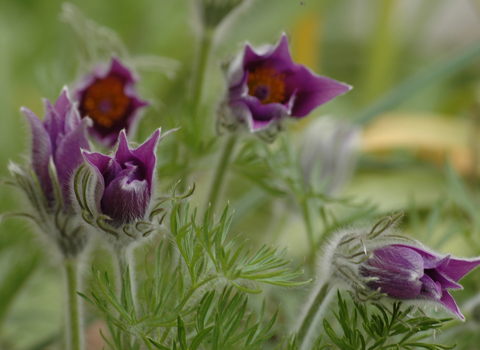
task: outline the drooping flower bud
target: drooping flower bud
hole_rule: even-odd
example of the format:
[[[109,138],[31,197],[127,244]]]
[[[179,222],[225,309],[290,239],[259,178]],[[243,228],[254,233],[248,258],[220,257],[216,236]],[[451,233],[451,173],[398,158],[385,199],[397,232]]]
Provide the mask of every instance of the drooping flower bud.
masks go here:
[[[83,161],[81,149],[89,149],[86,129],[91,123],[90,119],[86,118],[82,120],[78,111],[69,98],[67,88],[64,88],[61,94],[53,106],[45,99],[46,112],[43,122],[30,110],[24,106],[21,110],[29,122],[32,132],[32,148],[31,171],[27,168],[23,168],[15,164],[11,163],[9,168],[12,174],[16,178],[18,186],[24,190],[34,210],[31,217],[45,234],[55,243],[65,257],[73,257],[82,252],[87,242],[87,236],[74,215],[70,192],[72,175]]]
[[[330,195],[338,191],[352,177],[356,164],[360,142],[360,128],[351,124],[345,120],[337,120],[329,116],[324,116],[316,120],[310,124],[304,135],[304,144],[301,157],[301,168],[305,184],[317,188],[325,194]]]
[[[151,221],[159,211],[155,204],[154,191],[154,175],[156,164],[155,151],[160,138],[160,129],[153,133],[151,137],[136,149],[131,149],[128,143],[125,131],[121,131],[116,152],[112,155],[104,155],[100,153],[84,152],[84,157],[88,165],[77,172],[74,185],[78,208],[86,222],[104,234],[117,248],[125,247],[134,242],[138,242],[158,229],[158,222]]]
[[[228,88],[225,99],[220,103],[218,124],[226,128],[234,131],[241,123],[250,131],[267,140],[273,139],[282,126],[282,122],[286,117],[301,118],[309,114],[313,109],[350,90],[351,86],[323,76],[316,75],[303,65],[294,63],[289,52],[288,40],[285,33],[276,46],[268,46],[255,50],[247,43],[244,52],[231,62],[226,73]]]
[[[131,70],[121,63],[118,58],[113,57],[109,68],[104,65],[100,65],[94,68],[92,73],[85,76],[81,80],[76,86],[74,90],[74,98],[79,102],[79,108],[82,118],[88,116],[93,120],[93,125],[89,131],[100,141],[109,147],[113,146],[117,140],[121,130],[126,129],[129,134],[135,129],[141,115],[140,113],[142,108],[148,105],[148,102],[140,100],[135,90],[135,84],[138,79]]]
[[[392,216],[380,221],[371,228],[352,230],[339,233],[326,252],[323,263],[330,261],[330,273],[333,279],[341,280],[354,290],[355,294],[359,300],[378,299],[385,297],[416,303],[432,303],[443,308],[459,319],[464,320],[464,317],[450,294],[448,289],[462,289],[462,286],[457,283],[460,279],[480,264],[480,258],[470,259],[453,258],[449,255],[438,254],[425,247],[419,242],[397,233],[393,229],[394,224],[402,215]]]

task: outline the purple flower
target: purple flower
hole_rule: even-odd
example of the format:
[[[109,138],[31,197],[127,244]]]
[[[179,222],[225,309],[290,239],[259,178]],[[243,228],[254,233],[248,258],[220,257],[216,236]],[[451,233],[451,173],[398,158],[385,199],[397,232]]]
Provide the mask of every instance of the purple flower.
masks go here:
[[[131,224],[144,218],[151,201],[153,192],[153,177],[156,164],[155,150],[160,137],[160,130],[157,130],[151,137],[136,149],[130,149],[125,131],[121,131],[117,150],[115,154],[111,156],[95,153],[84,152],[84,157],[98,175],[97,186],[94,200],[99,212],[110,217],[112,226],[118,227],[127,224]]]
[[[376,278],[366,283],[368,287],[374,290],[380,288],[380,292],[394,298],[409,300],[429,300],[440,304],[460,319],[465,319],[448,290],[451,289],[463,289],[457,282],[465,275],[480,264],[480,259],[457,259],[450,256],[441,256],[416,247],[398,244],[392,244],[373,250],[371,257],[360,265],[359,274],[365,278]]]
[[[93,120],[93,126],[89,131],[94,135],[102,142],[108,146],[113,146],[116,141],[121,130],[126,129],[128,133],[133,128],[138,121],[139,113],[141,108],[147,106],[148,102],[140,100],[137,96],[134,87],[137,80],[136,76],[126,67],[118,59],[113,56],[109,70],[106,66],[98,66],[94,69],[92,74],[85,76],[80,83],[76,86],[74,96],[79,103],[79,108],[82,118],[88,116]]]
[[[64,209],[71,209],[70,190],[70,179],[75,170],[83,161],[81,149],[89,149],[86,129],[91,123],[90,119],[81,119],[78,111],[69,98],[67,89],[65,87],[53,106],[49,101],[45,100],[46,113],[43,122],[32,111],[25,107],[20,108],[30,123],[32,134],[32,167],[49,206],[54,204],[54,185],[49,171],[51,158],[55,167],[59,184],[61,188]]]
[[[271,127],[278,127],[278,123],[285,117],[301,118],[309,114],[313,109],[350,90],[351,86],[326,77],[317,75],[305,66],[293,63],[289,50],[287,37],[285,33],[275,47],[269,46],[261,50],[255,51],[248,43],[245,47],[244,54],[231,64],[227,77],[229,87],[226,105],[228,109],[226,114],[230,114],[236,122],[247,124],[250,131],[255,132]]]

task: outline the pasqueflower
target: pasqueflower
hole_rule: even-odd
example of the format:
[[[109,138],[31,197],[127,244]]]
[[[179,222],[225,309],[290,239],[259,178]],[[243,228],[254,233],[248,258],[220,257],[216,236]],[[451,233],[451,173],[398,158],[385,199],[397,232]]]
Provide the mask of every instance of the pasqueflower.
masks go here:
[[[114,226],[119,226],[133,223],[137,220],[143,219],[151,201],[153,192],[153,178],[156,162],[155,150],[160,137],[160,130],[157,130],[150,138],[135,150],[129,147],[125,131],[120,132],[118,147],[114,155],[109,156],[98,153],[84,152],[85,159],[91,166],[97,174],[97,188],[95,201],[102,214],[108,216]]]
[[[309,114],[313,109],[350,90],[351,86],[326,77],[317,75],[303,65],[294,63],[290,55],[287,38],[284,34],[276,46],[267,46],[256,51],[247,43],[244,52],[231,63],[227,72],[228,91],[220,109],[220,122],[228,127],[237,123],[245,124],[251,132],[257,132],[268,133],[280,126],[280,122],[286,117],[301,118]]]
[[[45,100],[46,111],[43,123],[32,111],[25,107],[21,109],[29,122],[32,132],[32,146],[31,169],[11,163],[9,169],[16,179],[19,187],[25,191],[33,210],[28,217],[34,220],[44,234],[54,242],[66,258],[74,257],[82,252],[87,242],[86,234],[78,222],[72,206],[71,193],[72,176],[83,161],[81,149],[89,149],[87,137],[87,127],[92,124],[89,118],[81,119],[77,109],[68,96],[68,90],[65,88],[52,107],[49,101]]]
[[[103,65],[100,65],[94,68],[92,73],[85,76],[81,80],[75,87],[74,96],[79,104],[79,109],[82,117],[90,117],[93,121],[93,125],[89,131],[102,142],[108,146],[113,146],[115,143],[121,130],[125,129],[129,132],[134,129],[140,116],[141,109],[149,104],[148,102],[140,100],[135,90],[135,84],[138,79],[131,70],[121,63],[118,58],[113,57],[109,68]]]
[[[480,264],[480,259],[463,259],[453,258],[449,255],[443,256],[415,246],[395,244],[375,249],[367,260],[360,265],[358,273],[369,281],[365,284],[373,290],[379,290],[391,297],[408,300],[430,300],[443,306],[460,319],[465,319],[448,290],[452,289],[462,289],[461,285],[457,283],[462,277]]]

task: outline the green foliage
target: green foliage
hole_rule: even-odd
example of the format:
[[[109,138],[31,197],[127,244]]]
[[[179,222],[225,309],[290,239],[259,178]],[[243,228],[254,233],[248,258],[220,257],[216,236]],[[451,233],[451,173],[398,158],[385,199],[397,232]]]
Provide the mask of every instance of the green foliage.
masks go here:
[[[339,336],[326,318],[323,323],[325,332],[334,348],[345,350],[374,350],[403,349],[408,350],[421,348],[430,350],[453,349],[455,345],[448,346],[423,342],[426,338],[431,337],[431,331],[438,329],[452,318],[436,319],[425,316],[412,316],[413,305],[404,309],[401,302],[392,303],[391,310],[384,305],[372,303],[372,311],[367,303],[361,303],[352,298],[354,304],[349,306],[338,291],[338,311],[335,315],[344,334]]]
[[[168,198],[173,204],[170,216],[171,241],[163,240],[156,249],[153,273],[144,284],[144,302],[135,303],[133,295],[129,267],[122,279],[122,291],[120,300],[107,272],[102,274],[92,266],[92,271],[98,291],[91,291],[91,298],[79,293],[103,314],[111,331],[111,339],[104,337],[112,349],[134,349],[141,341],[147,346],[162,349],[196,349],[202,344],[208,344],[211,349],[230,349],[237,345],[245,349],[257,349],[271,337],[277,313],[262,327],[263,312],[257,323],[252,323],[252,317],[247,311],[248,293],[258,293],[265,284],[286,287],[302,286],[310,282],[295,281],[302,273],[301,267],[291,268],[285,266],[290,262],[284,258],[286,252],[264,246],[254,253],[244,249],[247,242],[237,243],[238,237],[228,242],[227,235],[232,218],[227,205],[219,221],[209,221],[207,211],[202,224],[196,224],[196,210],[190,213],[188,203],[183,203],[184,196]],[[221,295],[216,297],[217,288],[223,288]],[[238,290],[235,294],[233,288]]]

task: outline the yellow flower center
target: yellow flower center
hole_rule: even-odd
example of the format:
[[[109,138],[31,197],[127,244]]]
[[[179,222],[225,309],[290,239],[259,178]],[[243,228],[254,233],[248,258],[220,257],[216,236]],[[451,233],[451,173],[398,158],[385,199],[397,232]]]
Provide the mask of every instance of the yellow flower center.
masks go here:
[[[110,128],[117,122],[124,118],[130,104],[130,98],[124,94],[124,82],[120,77],[113,75],[100,79],[98,79],[85,91],[81,102],[80,109],[82,113],[82,117],[88,116],[99,126],[106,128]]]
[[[285,103],[285,74],[277,72],[277,71],[271,68],[259,67],[249,73],[248,81],[247,82],[249,95],[256,97],[260,100],[261,104],[278,103]]]

